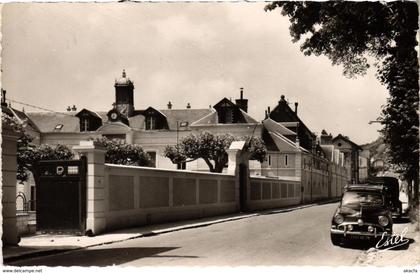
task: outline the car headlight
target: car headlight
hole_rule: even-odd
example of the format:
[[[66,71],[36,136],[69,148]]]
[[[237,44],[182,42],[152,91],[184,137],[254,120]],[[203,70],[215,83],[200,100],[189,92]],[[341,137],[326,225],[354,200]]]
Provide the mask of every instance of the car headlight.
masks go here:
[[[378,221],[381,226],[387,226],[389,223],[389,221],[388,217],[384,216],[379,216]]]
[[[344,222],[344,219],[342,215],[340,214],[336,214],[334,217],[334,221],[338,224],[340,224]]]

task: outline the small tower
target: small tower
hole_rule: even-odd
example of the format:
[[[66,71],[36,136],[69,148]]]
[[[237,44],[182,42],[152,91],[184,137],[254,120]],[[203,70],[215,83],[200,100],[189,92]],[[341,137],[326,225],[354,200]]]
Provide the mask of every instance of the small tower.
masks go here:
[[[115,92],[116,96],[115,103],[117,111],[127,118],[132,116],[134,111],[134,100],[133,96],[134,84],[126,75],[126,74],[125,70],[123,70],[121,78],[115,80]]]

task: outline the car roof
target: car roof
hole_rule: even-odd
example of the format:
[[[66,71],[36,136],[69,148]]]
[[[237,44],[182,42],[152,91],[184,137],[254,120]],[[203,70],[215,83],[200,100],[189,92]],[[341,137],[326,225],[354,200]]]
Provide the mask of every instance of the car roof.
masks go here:
[[[346,191],[372,191],[381,192],[386,188],[382,185],[363,184],[355,184],[353,185],[346,185],[345,190]]]

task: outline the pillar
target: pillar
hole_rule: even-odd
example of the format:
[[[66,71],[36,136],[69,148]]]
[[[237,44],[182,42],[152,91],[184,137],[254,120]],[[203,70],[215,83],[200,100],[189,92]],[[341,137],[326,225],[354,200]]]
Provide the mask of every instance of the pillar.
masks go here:
[[[2,152],[1,156],[2,162],[2,203],[2,241],[4,245],[18,245],[19,239],[17,230],[16,209],[16,187],[17,181],[16,177],[17,169],[17,140],[19,136],[12,128],[4,124],[2,127],[2,144],[1,142]]]
[[[126,134],[126,143],[129,144],[134,144],[134,130],[130,129]]]
[[[246,151],[244,151],[245,141],[234,141],[232,143],[227,151],[228,155],[228,165],[227,174],[235,175],[235,201],[237,205],[237,209],[241,211],[247,211],[247,205],[249,201],[250,196],[249,177],[249,153]]]
[[[92,141],[80,141],[79,145],[72,148],[80,157],[85,156],[87,160],[87,171],[86,184],[87,188],[86,195],[87,200],[86,205],[87,212],[86,213],[86,230],[87,234],[97,235],[106,229],[106,224],[105,211],[106,207],[105,190],[105,178],[104,174],[105,166],[105,155],[106,151],[105,148],[96,142]]]

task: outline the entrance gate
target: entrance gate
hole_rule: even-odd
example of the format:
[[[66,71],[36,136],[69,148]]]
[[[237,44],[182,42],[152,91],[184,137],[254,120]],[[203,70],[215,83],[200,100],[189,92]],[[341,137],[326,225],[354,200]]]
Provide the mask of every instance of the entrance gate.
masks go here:
[[[82,234],[86,226],[86,161],[83,157],[81,160],[40,161],[36,167],[36,208],[37,230],[42,233],[71,233]]]

